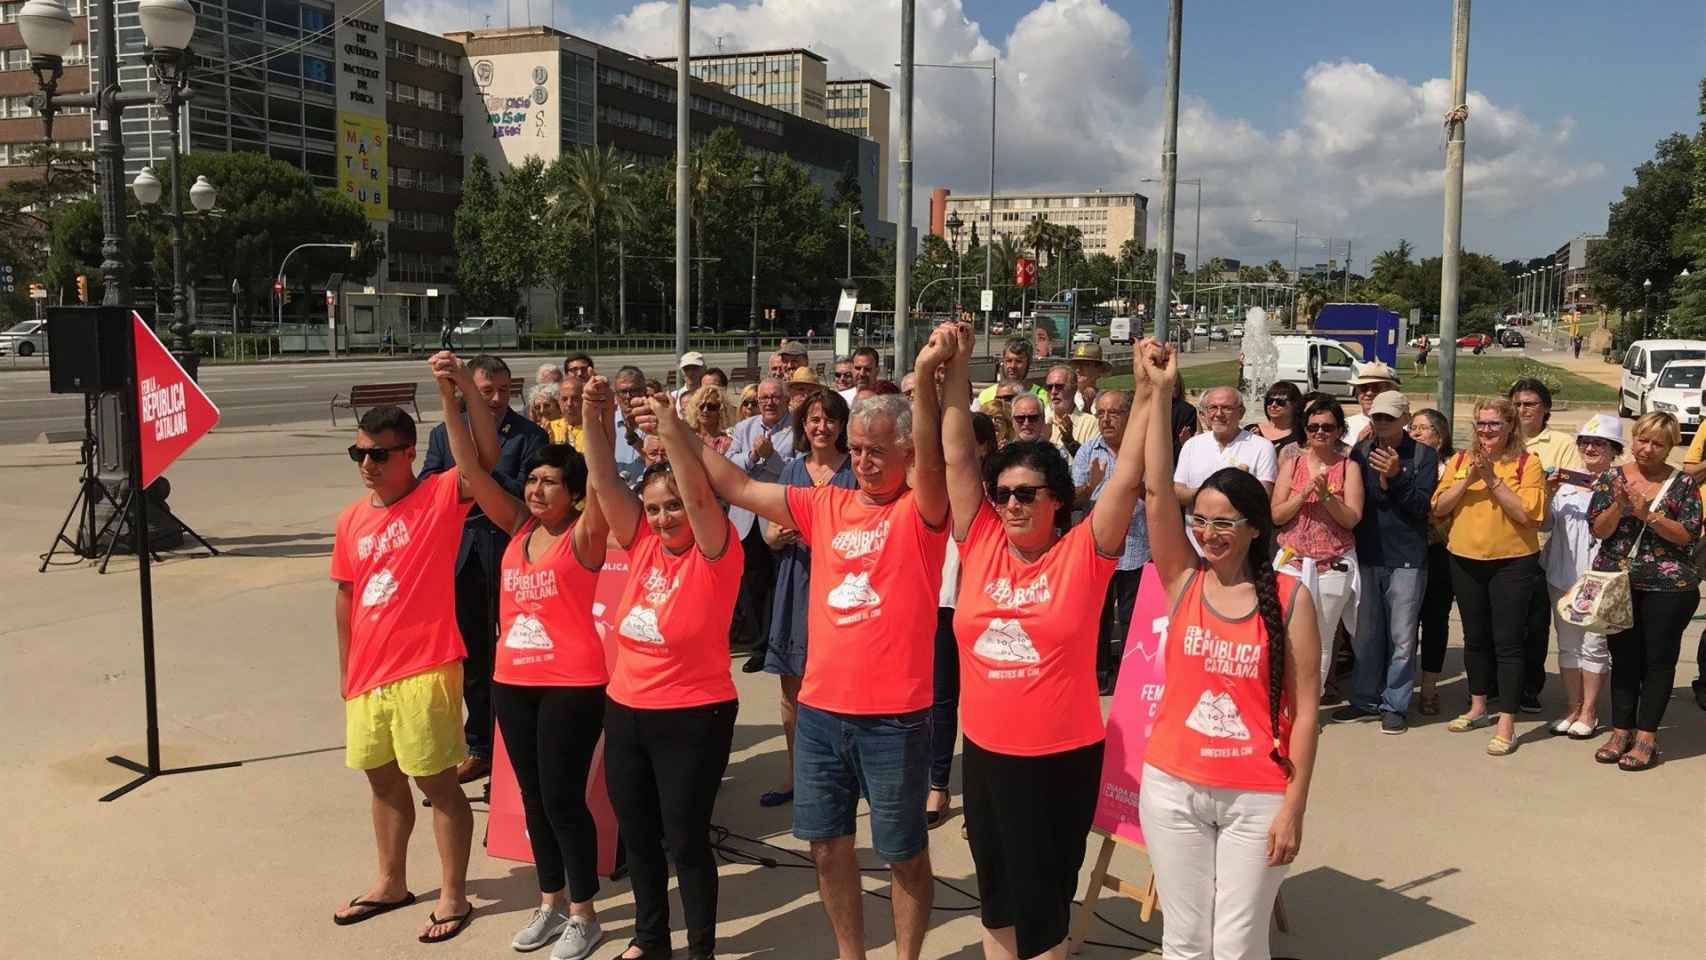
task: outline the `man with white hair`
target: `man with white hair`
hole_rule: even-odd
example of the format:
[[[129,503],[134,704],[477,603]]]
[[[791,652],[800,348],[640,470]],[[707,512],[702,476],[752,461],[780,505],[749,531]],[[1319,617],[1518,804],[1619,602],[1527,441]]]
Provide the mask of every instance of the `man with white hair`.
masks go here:
[[[1010,416],[1014,426],[1015,439],[1019,441],[1034,442],[1049,442],[1048,422],[1046,418],[1042,402],[1033,394],[1026,392],[1018,395],[1011,401]]]
[[[1092,413],[1083,412],[1079,409],[1078,380],[1075,370],[1069,364],[1056,364],[1047,372],[1044,385],[1048,398],[1048,409],[1050,424],[1050,439],[1065,452],[1069,461],[1076,456],[1082,445],[1099,435],[1098,418]]]
[[[1244,431],[1241,425],[1245,410],[1241,396],[1232,386],[1212,387],[1204,393],[1199,406],[1209,431],[1192,436],[1180,449],[1174,480],[1175,491],[1182,505],[1188,510],[1193,504],[1196,493],[1209,476],[1226,467],[1234,467],[1248,471],[1271,493],[1277,473],[1277,459],[1273,444],[1257,433]]]
[[[810,844],[822,899],[842,958],[865,957],[863,894],[854,844],[858,798],[868,797],[871,840],[876,854],[891,865],[896,956],[901,960],[919,960],[934,893],[925,820],[938,594],[948,537],[948,505],[937,390],[916,389],[911,405],[896,395],[874,396],[854,407],[847,428],[850,458],[859,489],[790,487],[756,481],[705,448],[699,453],[719,497],[797,531],[811,551],[808,654],[796,717],[794,834]],[[943,324],[915,360],[919,383],[928,383],[959,348],[956,326]]]
[[[536,371],[535,385],[559,383],[563,378],[563,371],[557,364],[547,362],[540,364]]]

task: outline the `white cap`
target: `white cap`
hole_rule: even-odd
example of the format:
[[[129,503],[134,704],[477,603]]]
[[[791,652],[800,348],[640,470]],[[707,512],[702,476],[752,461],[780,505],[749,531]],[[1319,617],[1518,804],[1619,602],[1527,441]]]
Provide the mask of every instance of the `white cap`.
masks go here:
[[[701,352],[691,351],[682,355],[679,362],[679,367],[683,369],[692,366],[704,367],[706,365],[704,357]]]
[[[1621,449],[1625,445],[1621,420],[1613,414],[1595,414],[1578,430],[1577,439],[1588,437],[1599,438],[1615,444]]]

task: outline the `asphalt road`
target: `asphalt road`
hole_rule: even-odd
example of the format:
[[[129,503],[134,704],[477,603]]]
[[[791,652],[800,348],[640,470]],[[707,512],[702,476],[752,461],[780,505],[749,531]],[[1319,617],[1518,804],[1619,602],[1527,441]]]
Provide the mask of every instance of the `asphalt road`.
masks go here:
[[[333,395],[359,383],[416,382],[419,386],[419,401],[425,420],[436,420],[436,396],[424,360],[416,359],[282,362],[245,366],[209,366],[202,369],[200,382],[221,412],[221,424],[227,427],[264,425],[324,419],[329,425],[329,402]],[[0,359],[0,443],[30,442],[44,433],[81,432],[83,421],[82,396],[58,395],[48,392],[48,375],[40,361],[18,361],[14,369],[11,357]],[[673,362],[668,355],[654,354],[616,354],[597,357],[600,370],[613,373],[620,365],[632,363],[661,378]],[[516,374],[529,380],[539,364],[559,357],[520,354],[505,357]],[[1216,344],[1213,350],[1186,355],[1186,365],[1229,359],[1236,354],[1228,344]],[[744,364],[744,352],[708,354],[707,359],[711,365],[733,368]],[[340,424],[349,412],[340,411]]]

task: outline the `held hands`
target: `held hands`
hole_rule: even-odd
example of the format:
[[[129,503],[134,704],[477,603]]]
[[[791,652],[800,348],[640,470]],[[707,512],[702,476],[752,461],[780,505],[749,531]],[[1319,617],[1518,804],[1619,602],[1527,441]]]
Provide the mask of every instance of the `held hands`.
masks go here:
[[[601,424],[608,429],[614,424],[614,392],[608,379],[603,376],[593,376],[583,389],[583,417],[585,422]]]
[[[1156,372],[1154,367],[1140,346],[1133,351],[1132,362],[1133,388],[1133,407],[1147,401],[1155,392],[1155,384],[1152,374]]]
[[[1177,351],[1152,339],[1146,339],[1142,345],[1145,358],[1154,369],[1150,374],[1150,379],[1158,393],[1169,397],[1174,394],[1179,380],[1179,371],[1177,363]]]
[[[441,394],[450,395],[460,388],[465,395],[472,392],[471,379],[466,367],[452,351],[438,351],[429,359],[428,364]]]
[[[958,323],[946,322],[938,326],[932,333],[928,342],[918,355],[915,362],[915,372],[921,381],[927,377],[933,378],[936,369],[952,361],[957,352],[959,342]]]
[[[667,432],[673,435],[677,430],[684,430],[685,426],[677,414],[674,403],[669,397],[648,397],[637,405],[639,411],[635,418],[636,426],[644,432],[662,434]]]

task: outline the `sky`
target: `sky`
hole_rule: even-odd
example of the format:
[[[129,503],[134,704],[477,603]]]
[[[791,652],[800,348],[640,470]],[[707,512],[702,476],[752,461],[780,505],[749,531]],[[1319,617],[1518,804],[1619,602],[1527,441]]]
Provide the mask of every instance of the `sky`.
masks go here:
[[[1448,110],[1452,2],[1334,1],[1285,4],[1240,0],[1187,0],[1182,30],[1179,177],[1203,179],[1201,256],[1292,262],[1293,227],[1252,222],[1259,217],[1299,221],[1301,264],[1342,258],[1349,237],[1354,271],[1362,272],[1373,254],[1407,238],[1421,256],[1438,255],[1442,245],[1444,115]],[[1673,132],[1695,133],[1700,81],[1706,74],[1706,4],[1695,0],[1482,0],[1471,23],[1463,241],[1466,249],[1506,259],[1546,256],[1576,234],[1604,232],[1607,210],[1659,139]],[[1149,239],[1153,245],[1160,220],[1159,185],[1139,182],[1159,175],[1166,51],[1166,0],[917,0],[916,58],[922,63],[998,59],[996,190],[1131,190],[1150,196]],[[895,85],[899,46],[899,0],[755,0],[692,7],[692,53],[804,46],[828,58],[830,78],[871,76]],[[989,82],[976,71],[920,70],[914,109],[914,221],[924,225],[930,188],[982,194],[988,188]],[[545,23],[645,57],[675,55],[675,2],[509,0],[509,24]],[[462,0],[387,0],[387,18],[430,31],[505,26],[503,5]],[[1192,254],[1196,190],[1180,186],[1176,248]]]

